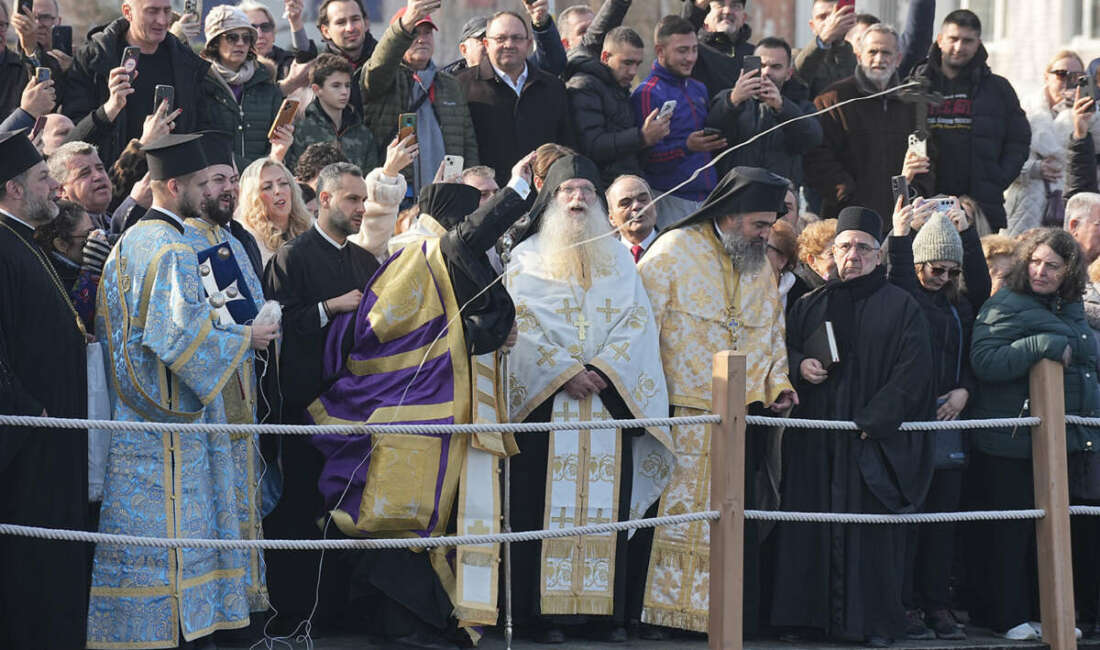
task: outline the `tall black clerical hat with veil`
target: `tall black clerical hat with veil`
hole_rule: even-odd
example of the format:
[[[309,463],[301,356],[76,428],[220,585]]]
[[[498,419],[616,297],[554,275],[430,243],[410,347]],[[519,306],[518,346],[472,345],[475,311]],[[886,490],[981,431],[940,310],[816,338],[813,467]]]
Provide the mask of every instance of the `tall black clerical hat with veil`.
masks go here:
[[[789,180],[762,168],[740,166],[731,169],[718,183],[699,209],[669,227],[666,231],[705,221],[710,221],[723,216],[756,212],[776,212],[780,217],[787,213],[784,200],[789,187]]]

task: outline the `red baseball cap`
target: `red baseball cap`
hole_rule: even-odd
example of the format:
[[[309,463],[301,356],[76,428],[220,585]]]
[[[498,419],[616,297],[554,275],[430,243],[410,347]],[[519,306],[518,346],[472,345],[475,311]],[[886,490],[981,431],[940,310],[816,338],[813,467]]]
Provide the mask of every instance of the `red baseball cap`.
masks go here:
[[[413,27],[414,29],[419,26],[425,24],[430,25],[434,30],[438,31],[438,28],[432,20],[430,15],[427,15],[418,21]],[[406,7],[401,7],[394,15],[391,20],[391,24],[399,20],[406,12]]]

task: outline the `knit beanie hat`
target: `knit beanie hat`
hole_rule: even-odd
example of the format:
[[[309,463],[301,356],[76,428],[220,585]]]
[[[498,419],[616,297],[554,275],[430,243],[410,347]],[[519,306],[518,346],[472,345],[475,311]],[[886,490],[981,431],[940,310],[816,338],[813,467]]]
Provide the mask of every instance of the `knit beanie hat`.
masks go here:
[[[915,264],[939,261],[953,261],[961,266],[963,262],[963,247],[961,239],[955,227],[949,218],[943,213],[934,213],[915,236],[912,245]]]

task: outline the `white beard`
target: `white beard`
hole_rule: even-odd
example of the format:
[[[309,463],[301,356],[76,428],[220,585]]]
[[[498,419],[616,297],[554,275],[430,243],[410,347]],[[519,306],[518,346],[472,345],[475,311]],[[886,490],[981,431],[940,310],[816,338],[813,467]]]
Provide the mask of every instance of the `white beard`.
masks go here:
[[[574,214],[559,200],[555,199],[543,214],[539,231],[539,251],[545,270],[553,277],[565,280],[579,280],[584,278],[587,271],[589,276],[611,269],[615,251],[610,246],[619,244],[610,236],[611,228],[607,214],[599,204],[589,205],[583,215]]]

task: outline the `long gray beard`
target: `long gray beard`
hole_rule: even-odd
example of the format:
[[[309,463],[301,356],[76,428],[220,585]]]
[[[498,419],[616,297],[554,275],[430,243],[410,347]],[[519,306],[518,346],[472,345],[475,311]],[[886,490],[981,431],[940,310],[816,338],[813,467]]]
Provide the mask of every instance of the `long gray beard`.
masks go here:
[[[610,233],[610,227],[606,213],[599,204],[589,207],[585,217],[575,217],[556,199],[543,214],[539,233],[540,239],[540,252],[543,257],[546,270],[556,278],[580,278],[586,268],[590,272],[607,265],[615,250],[609,248],[609,243],[619,245],[609,237],[588,241]],[[578,242],[587,242],[578,246]]]
[[[762,240],[749,240],[736,233],[729,233],[721,232],[721,239],[723,247],[730,258],[733,266],[737,271],[747,273],[756,273],[762,268],[766,261],[765,244]]]

